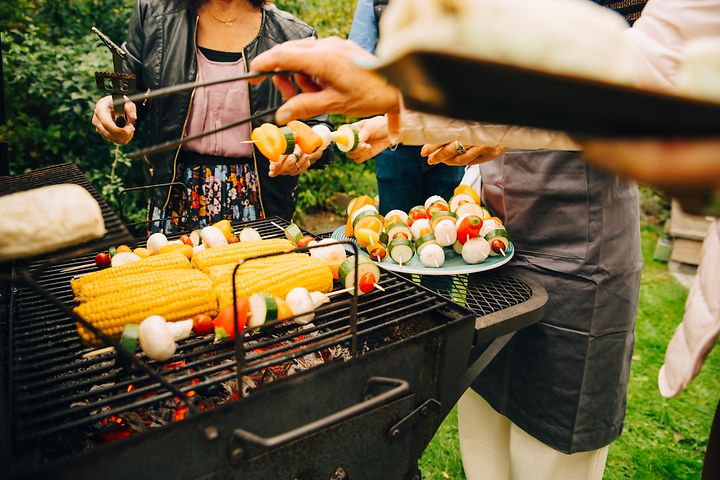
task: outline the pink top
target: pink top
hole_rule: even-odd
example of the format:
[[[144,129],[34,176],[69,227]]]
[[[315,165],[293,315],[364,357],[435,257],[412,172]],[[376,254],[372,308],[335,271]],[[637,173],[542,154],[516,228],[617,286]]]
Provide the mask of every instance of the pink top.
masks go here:
[[[189,136],[213,129],[249,116],[250,112],[248,84],[245,80],[221,84],[196,89],[193,98],[186,133]],[[252,145],[238,142],[250,140],[250,123],[211,135],[206,136],[186,144],[184,148],[201,154],[230,157],[252,157]],[[197,53],[198,65],[198,81],[220,79],[245,73],[244,59],[242,58],[234,62],[220,62],[208,60],[199,49]]]

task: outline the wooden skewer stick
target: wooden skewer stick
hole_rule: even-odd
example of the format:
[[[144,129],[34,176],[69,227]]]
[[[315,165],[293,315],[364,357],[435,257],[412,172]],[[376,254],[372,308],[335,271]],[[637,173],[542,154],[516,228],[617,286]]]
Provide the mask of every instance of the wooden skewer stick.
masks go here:
[[[94,266],[97,265],[93,262],[94,263],[89,263],[71,267],[64,268],[60,270],[60,273],[65,273],[80,270],[87,268],[89,268]]]
[[[402,268],[402,254],[399,259],[399,267]]]
[[[271,224],[284,232],[286,230],[283,227],[273,221],[271,221]]]
[[[91,351],[86,353],[82,355],[82,358],[88,359],[89,358],[93,358],[97,356],[100,356],[105,354],[114,352],[115,351],[114,347],[110,346],[111,347],[107,347]]]
[[[437,268],[439,268],[439,265],[436,257],[433,257],[436,269]]]
[[[237,142],[240,144],[253,144],[258,143],[258,141],[252,140],[245,140],[247,141],[243,141]]]
[[[505,250],[501,248],[500,251],[502,255],[503,256],[507,255],[506,254]]]
[[[354,287],[351,287],[339,290],[330,292],[326,294],[324,294],[328,297],[330,297],[338,295],[345,293],[349,293],[354,291]]]
[[[380,291],[385,293],[386,289],[382,287],[382,286],[377,283],[374,283],[374,287]]]

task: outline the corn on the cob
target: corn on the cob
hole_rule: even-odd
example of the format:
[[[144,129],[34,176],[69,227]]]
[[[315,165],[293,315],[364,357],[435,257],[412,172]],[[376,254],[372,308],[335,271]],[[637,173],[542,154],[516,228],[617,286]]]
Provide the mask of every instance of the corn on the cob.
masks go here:
[[[114,294],[119,294],[125,296],[127,292],[134,292],[156,283],[177,282],[190,278],[196,278],[196,275],[189,275],[190,269],[174,269],[176,270],[159,271],[129,275],[118,278],[108,278],[104,279],[84,285],[78,292],[76,299],[78,303],[89,301],[99,297]],[[194,271],[204,276],[200,271]]]
[[[270,239],[266,240],[249,241],[237,243],[206,249],[194,255],[192,262],[195,267],[207,273],[211,267],[230,263],[237,263],[239,260],[259,255],[278,252],[291,252],[294,248],[293,244],[285,239]]]
[[[181,253],[177,252],[171,252],[163,254],[156,255],[139,260],[119,266],[109,268],[91,273],[70,281],[74,295],[78,297],[85,286],[94,283],[110,279],[117,279],[129,275],[165,270],[184,269],[191,269],[190,261]]]
[[[305,260],[308,256],[307,254],[293,253],[264,258],[250,260],[242,264],[244,271],[265,269],[279,264],[288,263],[300,258]],[[224,282],[229,280],[237,263],[230,263],[214,266],[209,268],[208,275],[216,286]]]
[[[122,296],[116,292],[99,296],[76,307],[75,311],[86,320],[105,332],[109,336],[117,338],[121,335],[124,325],[128,323],[139,323],[150,315],[162,315],[168,322],[191,318],[198,314],[207,314],[213,316],[217,313],[217,298],[211,280],[204,274],[196,270],[183,270],[181,275],[162,276],[156,273],[145,273],[156,280],[152,283],[124,290]],[[93,334],[78,323],[78,333],[84,341],[93,343],[97,340]],[[126,282],[126,278],[119,278],[118,283]]]
[[[307,256],[290,261],[276,261],[274,265],[258,270],[241,265],[235,278],[238,296],[246,297],[258,292],[262,292],[278,296],[285,297],[290,290],[297,287],[304,287],[311,291],[328,292],[332,290],[333,280],[331,271],[327,264],[321,260]],[[216,287],[220,308],[232,304],[232,283],[229,278],[224,282]]]

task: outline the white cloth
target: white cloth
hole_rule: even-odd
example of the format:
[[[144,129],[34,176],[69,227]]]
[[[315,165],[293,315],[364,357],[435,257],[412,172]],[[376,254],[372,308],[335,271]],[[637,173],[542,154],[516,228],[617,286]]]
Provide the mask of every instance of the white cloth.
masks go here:
[[[458,413],[459,435],[464,470],[467,480],[602,480],[608,450],[607,446],[594,451],[566,454],[559,452],[535,439],[496,411],[478,394],[469,388],[459,401]]]
[[[709,229],[703,245],[700,264],[686,303],[686,311],[682,322],[677,328],[666,350],[665,361],[659,372],[658,383],[660,393],[666,397],[672,397],[680,393],[698,373],[707,355],[715,345],[720,334],[720,221],[716,221]]]

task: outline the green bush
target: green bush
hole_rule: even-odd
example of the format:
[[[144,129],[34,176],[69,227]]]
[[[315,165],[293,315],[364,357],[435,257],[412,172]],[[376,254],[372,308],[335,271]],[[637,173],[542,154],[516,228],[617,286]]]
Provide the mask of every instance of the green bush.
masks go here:
[[[0,3],[0,31],[4,32],[2,38],[8,124],[0,129],[0,138],[10,144],[12,174],[18,174],[52,164],[74,162],[85,172],[95,186],[117,210],[117,193],[125,186],[141,185],[145,182],[144,167],[140,162],[132,163],[122,154],[139,146],[119,148],[101,139],[90,123],[94,104],[101,95],[94,83],[94,71],[112,69],[111,54],[90,30],[94,24],[119,44],[125,39],[133,0],[20,0]],[[336,163],[323,170],[314,171],[300,177],[300,192],[298,210],[301,214],[328,208],[327,197],[336,192],[373,194],[376,190],[372,163],[361,166],[340,157]],[[286,0],[277,2],[277,6],[294,14],[316,28],[321,37],[333,35],[344,37],[348,35],[356,0]],[[130,221],[140,221],[145,213],[145,202],[138,194],[129,201]],[[345,123],[348,119],[337,118],[338,123]]]

